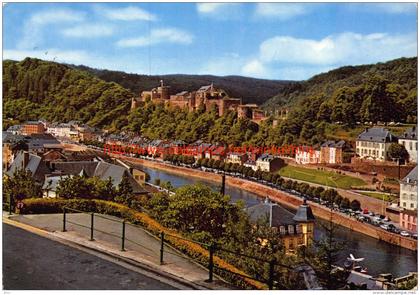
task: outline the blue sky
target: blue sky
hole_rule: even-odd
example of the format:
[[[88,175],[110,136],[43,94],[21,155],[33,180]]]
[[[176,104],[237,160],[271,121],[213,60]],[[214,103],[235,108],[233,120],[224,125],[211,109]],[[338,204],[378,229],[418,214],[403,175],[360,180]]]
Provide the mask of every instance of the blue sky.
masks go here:
[[[316,74],[342,66],[381,62],[404,56],[409,57],[417,55],[417,5],[411,3],[209,3],[11,3],[3,7],[3,58],[20,60],[28,56],[61,62],[86,65],[92,67],[143,74],[193,74],[240,75],[260,78],[298,80],[306,79]]]

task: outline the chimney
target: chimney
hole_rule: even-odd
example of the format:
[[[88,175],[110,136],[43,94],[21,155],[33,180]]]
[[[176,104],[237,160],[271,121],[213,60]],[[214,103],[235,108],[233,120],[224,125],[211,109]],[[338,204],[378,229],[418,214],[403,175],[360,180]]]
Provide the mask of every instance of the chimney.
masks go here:
[[[24,151],[23,154],[23,168],[26,169],[27,164],[28,166],[29,160],[29,153],[26,151]]]

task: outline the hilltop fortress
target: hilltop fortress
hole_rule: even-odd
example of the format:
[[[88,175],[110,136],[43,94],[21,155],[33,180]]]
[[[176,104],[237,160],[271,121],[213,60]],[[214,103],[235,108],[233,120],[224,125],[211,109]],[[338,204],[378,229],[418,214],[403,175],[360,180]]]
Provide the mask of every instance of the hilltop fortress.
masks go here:
[[[190,111],[196,111],[200,106],[204,106],[205,110],[209,110],[215,105],[220,117],[225,114],[230,110],[238,112],[238,118],[248,118],[258,123],[267,118],[266,113],[255,104],[242,104],[242,98],[231,98],[223,89],[217,88],[212,84],[200,87],[198,90],[189,92],[190,91],[185,91],[175,94],[170,94],[170,86],[165,86],[162,80],[159,86],[149,91],[142,91],[139,98],[132,98],[131,110],[132,110],[138,107],[143,103],[149,101],[156,103],[162,103],[166,105],[182,108],[180,109],[186,108]]]

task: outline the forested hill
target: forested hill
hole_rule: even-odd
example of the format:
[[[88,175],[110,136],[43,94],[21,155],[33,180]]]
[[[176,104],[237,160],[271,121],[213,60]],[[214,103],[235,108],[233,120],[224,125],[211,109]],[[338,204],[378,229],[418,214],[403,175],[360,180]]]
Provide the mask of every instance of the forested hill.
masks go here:
[[[194,75],[184,75],[180,74],[170,75],[150,75],[129,74],[124,72],[94,69],[84,66],[77,66],[71,65],[73,68],[86,71],[105,81],[117,83],[137,94],[145,90],[149,90],[159,85],[161,79],[165,84],[171,86],[171,93],[175,94],[184,90],[191,91],[199,89],[202,85],[208,85],[212,83],[216,86],[225,90],[232,97],[242,97],[244,103],[250,103],[263,104],[264,102],[280,92],[284,85],[290,83],[290,81],[270,80],[251,78],[239,76],[230,76]]]
[[[44,118],[49,121],[66,122],[70,120],[79,120],[87,123],[92,126],[109,127],[114,130],[122,127],[122,119],[129,111],[131,100],[134,94],[116,83],[106,82],[86,72],[73,69],[68,66],[53,62],[30,58],[19,62],[8,60],[3,61],[3,118],[12,118],[22,121]]]
[[[263,105],[265,109],[272,110],[281,106],[288,106],[296,112],[310,112],[306,119],[312,121],[341,121],[352,125],[357,121],[390,121],[394,120],[403,121],[411,121],[413,116],[417,116],[417,57],[412,58],[402,58],[383,63],[370,65],[342,67],[329,72],[317,75],[306,81],[291,83],[283,87],[279,93]]]

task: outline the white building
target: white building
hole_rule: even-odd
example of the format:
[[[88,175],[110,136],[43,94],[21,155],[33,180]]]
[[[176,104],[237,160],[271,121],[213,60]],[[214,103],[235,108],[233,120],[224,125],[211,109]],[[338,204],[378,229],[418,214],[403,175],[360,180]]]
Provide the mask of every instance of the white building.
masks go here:
[[[372,127],[374,128],[367,129],[358,136],[356,140],[356,152],[359,157],[369,159],[383,161],[387,160],[387,152],[389,147],[393,142],[397,142],[397,138],[388,130],[386,128],[378,127]]]
[[[416,126],[415,126],[406,130],[403,135],[399,137],[398,142],[400,144],[404,146],[407,151],[409,155],[409,162],[412,162],[417,163],[417,131]]]
[[[418,203],[417,199],[418,195],[417,190],[418,185],[417,184],[418,180],[417,169],[417,165],[400,183],[400,207],[410,210],[417,210]]]
[[[268,154],[263,154],[256,160],[255,165],[257,170],[265,171],[268,172],[272,172],[277,170],[280,169],[283,162],[284,161],[279,158],[277,158],[272,155]]]
[[[316,164],[320,163],[320,151],[313,148],[311,147],[303,146],[296,149],[295,155],[295,159],[296,163],[301,164]]]

